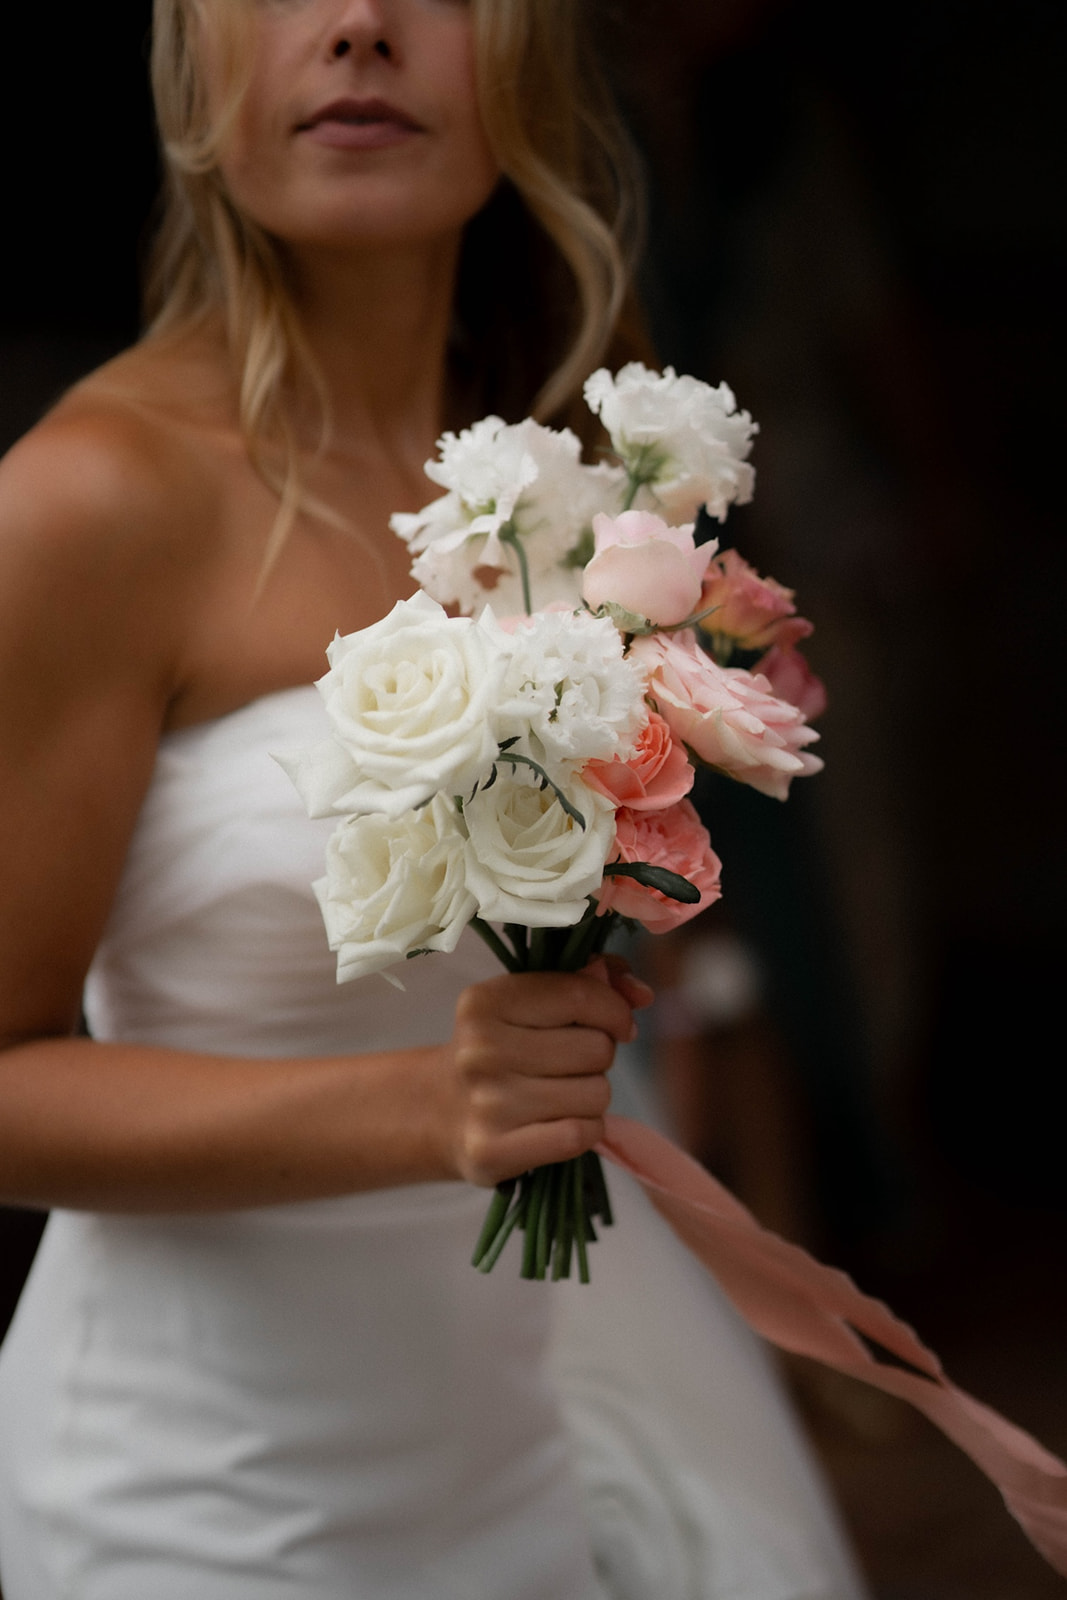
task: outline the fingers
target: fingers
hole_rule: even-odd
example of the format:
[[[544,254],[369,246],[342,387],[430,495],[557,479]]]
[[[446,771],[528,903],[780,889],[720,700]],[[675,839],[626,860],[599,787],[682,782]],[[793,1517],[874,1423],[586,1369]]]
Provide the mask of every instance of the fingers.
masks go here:
[[[470,1087],[472,1108],[481,1122],[498,1133],[520,1126],[571,1119],[598,1121],[607,1112],[611,1097],[606,1068],[578,1075],[537,1077],[528,1075],[486,1076],[472,1081]]]
[[[458,1175],[473,1183],[492,1184],[540,1165],[573,1159],[600,1141],[610,1100],[607,1076],[617,1044],[634,1038],[633,1008],[649,1004],[652,993],[619,957],[599,957],[580,973],[528,973],[503,975],[465,990],[457,1005],[455,1030],[449,1052],[454,1092],[453,1148]]]
[[[616,1043],[632,1040],[634,1030],[630,1003],[611,983],[589,970],[582,973],[529,973],[503,976],[468,988],[460,998],[456,1016],[460,1027],[475,1028],[493,1023],[512,1028],[546,1031],[576,1027],[601,1031]]]
[[[467,1164],[462,1174],[466,1181],[485,1187],[491,1187],[505,1179],[516,1177],[537,1167],[574,1159],[595,1147],[604,1136],[603,1118],[591,1119],[560,1119],[548,1123],[526,1125],[485,1144],[484,1157],[476,1143],[467,1152]]]
[[[599,956],[585,969],[587,973],[593,973],[595,969],[602,969],[608,982],[625,1000],[632,1009],[642,1009],[650,1005],[655,998],[653,989],[642,979],[632,972],[628,962],[619,955],[606,953]]]

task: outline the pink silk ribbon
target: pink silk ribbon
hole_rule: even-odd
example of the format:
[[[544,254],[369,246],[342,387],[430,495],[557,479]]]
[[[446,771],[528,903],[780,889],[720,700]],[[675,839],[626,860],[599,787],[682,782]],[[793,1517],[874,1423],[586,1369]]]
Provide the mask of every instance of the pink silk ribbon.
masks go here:
[[[660,1134],[639,1123],[612,1115],[598,1152],[632,1174],[680,1238],[713,1274],[727,1296],[756,1332],[785,1350],[811,1358],[910,1402],[955,1442],[994,1483],[1033,1544],[1059,1573],[1067,1577],[1067,1466],[1022,1430],[947,1380],[937,1357],[884,1304],[862,1293],[845,1273],[819,1264],[806,1252],[760,1226],[750,1212],[709,1173]],[[889,1365],[870,1352],[861,1334],[906,1366]]]

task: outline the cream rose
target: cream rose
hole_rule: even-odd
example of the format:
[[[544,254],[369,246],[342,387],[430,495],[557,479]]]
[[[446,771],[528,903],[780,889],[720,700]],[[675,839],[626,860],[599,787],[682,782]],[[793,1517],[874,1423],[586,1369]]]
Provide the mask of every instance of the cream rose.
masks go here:
[[[394,817],[425,802],[435,793],[465,794],[486,774],[497,752],[491,717],[504,660],[491,635],[466,618],[451,618],[429,597],[421,593],[397,604],[385,619],[359,632],[336,637],[327,652],[331,670],[318,682],[332,728],[333,739],[314,749],[279,759],[298,789],[311,815],[381,812]]]
[[[325,923],[330,949],[337,953],[338,983],[379,971],[418,949],[451,952],[475,912],[475,901],[466,884],[467,842],[453,802],[439,794],[425,807],[394,818],[381,815],[349,817],[342,821],[327,844],[326,874],[313,885]]]
[[[490,921],[514,922],[533,927],[560,927],[574,925],[584,913],[588,897],[600,887],[605,862],[614,842],[614,804],[576,781],[566,785],[567,798],[584,817],[584,828],[563,808],[550,787],[542,789],[535,775],[521,768],[514,770],[502,765],[495,782],[464,805],[464,818],[469,836],[468,885],[477,900],[481,916]]]

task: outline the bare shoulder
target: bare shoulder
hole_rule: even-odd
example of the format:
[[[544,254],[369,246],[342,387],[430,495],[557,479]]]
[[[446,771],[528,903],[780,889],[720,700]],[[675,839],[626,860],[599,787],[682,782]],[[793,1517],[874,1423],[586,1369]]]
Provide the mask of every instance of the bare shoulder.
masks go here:
[[[182,383],[166,364],[135,351],[76,387],[0,464],[0,769],[0,836],[5,893],[0,911],[0,1040],[64,1031],[75,1017],[82,978],[103,925],[155,757],[158,738],[181,678],[188,640],[197,618],[197,593],[210,575],[212,519],[218,519],[220,457],[193,428],[182,426]]]
[[[35,626],[59,627],[92,656],[97,644],[117,666],[128,655],[179,653],[183,604],[193,602],[223,497],[217,455],[182,420],[191,408],[180,400],[180,377],[173,362],[138,347],[78,385],[0,461],[0,615],[17,637]],[[141,665],[165,673],[168,665],[161,659]]]
[[[31,529],[39,556],[47,556],[47,545],[58,540],[65,556],[74,555],[79,539],[116,549],[133,536],[143,554],[150,543],[162,547],[178,530],[193,527],[212,503],[212,454],[182,421],[195,413],[191,403],[179,401],[176,362],[137,346],[73,388],[45,418],[15,445],[0,465],[0,540],[18,539]]]

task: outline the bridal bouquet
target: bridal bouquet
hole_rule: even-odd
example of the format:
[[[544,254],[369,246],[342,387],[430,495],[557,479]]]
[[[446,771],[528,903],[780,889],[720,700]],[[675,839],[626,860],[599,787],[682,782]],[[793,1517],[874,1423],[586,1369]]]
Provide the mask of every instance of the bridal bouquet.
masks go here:
[[[579,970],[622,923],[664,932],[700,912],[720,896],[720,863],[688,794],[697,764],[706,764],[770,796],[785,800],[792,779],[819,770],[808,719],[822,709],[823,691],[796,648],[812,626],[796,615],[792,592],[759,575],[734,552],[693,538],[699,508],[719,519],[752,494],[751,421],[728,389],[633,364],[589,378],[584,395],[610,438],[614,461],[586,465],[573,433],[490,417],[443,439],[426,473],[447,491],[417,514],[394,516],[392,529],[410,545],[420,591],[375,625],[332,641],[321,689],[331,726],[330,739],[283,761],[312,816],[339,816],[316,891],[341,981],[380,971],[403,959],[452,948],[471,925],[510,970]],[[474,1262],[488,1272],[514,1229],[524,1230],[523,1275],[588,1276],[587,1248],[595,1219],[612,1220],[599,1160],[591,1155],[534,1171],[497,1189]]]

